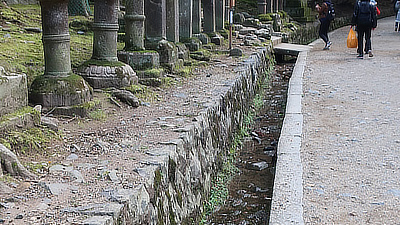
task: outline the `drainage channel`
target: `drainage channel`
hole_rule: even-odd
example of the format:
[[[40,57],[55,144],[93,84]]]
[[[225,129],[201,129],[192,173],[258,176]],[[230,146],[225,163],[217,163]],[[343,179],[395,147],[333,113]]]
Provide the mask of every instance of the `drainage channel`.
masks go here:
[[[216,225],[233,225],[268,224],[271,203],[274,178],[277,145],[284,117],[287,95],[288,82],[292,73],[294,63],[288,62],[276,64],[270,76],[269,83],[265,90],[264,104],[262,109],[254,119],[254,123],[250,132],[250,136],[243,140],[243,147],[237,159],[236,165],[240,171],[229,184],[229,196],[224,205],[213,213],[209,224]]]

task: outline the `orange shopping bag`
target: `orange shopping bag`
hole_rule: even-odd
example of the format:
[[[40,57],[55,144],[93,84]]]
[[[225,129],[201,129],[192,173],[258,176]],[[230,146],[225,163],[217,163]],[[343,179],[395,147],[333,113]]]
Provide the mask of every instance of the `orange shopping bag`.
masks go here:
[[[351,27],[347,38],[347,47],[350,48],[357,48],[358,46],[358,41],[356,35],[356,34]]]

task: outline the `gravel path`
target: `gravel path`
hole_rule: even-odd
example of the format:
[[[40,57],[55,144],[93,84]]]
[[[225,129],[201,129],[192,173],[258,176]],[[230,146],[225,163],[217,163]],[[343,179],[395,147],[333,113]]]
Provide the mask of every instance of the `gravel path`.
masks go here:
[[[305,224],[400,224],[400,97],[399,93],[400,81],[400,33],[394,33],[394,17],[378,20],[378,28],[372,33],[372,46],[374,54],[373,59],[366,56],[363,60],[357,59],[356,49],[347,49],[346,44],[346,38],[349,31],[349,26],[330,33],[330,37],[333,45],[330,51],[322,51],[323,45],[322,40],[316,41],[312,51],[308,53],[307,64],[304,74],[303,99],[303,107],[304,121],[301,154],[303,164],[304,220]]]

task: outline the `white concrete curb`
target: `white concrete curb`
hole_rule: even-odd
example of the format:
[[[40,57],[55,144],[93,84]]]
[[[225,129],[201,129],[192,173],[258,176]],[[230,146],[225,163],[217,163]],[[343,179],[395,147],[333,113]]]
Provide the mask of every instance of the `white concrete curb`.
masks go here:
[[[283,123],[277,151],[277,158],[272,201],[271,205],[270,220],[269,225],[304,224],[303,215],[303,206],[302,202],[303,196],[302,178],[303,170],[300,154],[303,121],[302,106],[302,78],[306,62],[307,52],[305,51],[299,53],[289,84],[288,91],[288,97],[286,107],[286,113]]]

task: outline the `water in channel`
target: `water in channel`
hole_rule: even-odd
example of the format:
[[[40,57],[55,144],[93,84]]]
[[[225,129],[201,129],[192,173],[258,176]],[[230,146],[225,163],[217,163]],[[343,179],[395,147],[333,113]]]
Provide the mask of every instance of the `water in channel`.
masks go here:
[[[236,165],[241,172],[233,178],[229,185],[229,196],[224,205],[213,213],[211,220],[209,224],[216,225],[264,225],[268,224],[270,207],[273,187],[277,146],[285,111],[288,83],[295,63],[280,63],[275,66],[273,71],[270,75],[269,83],[264,91],[265,91],[264,105],[262,109],[254,119],[255,122],[250,132],[250,136],[243,140],[243,147],[237,159]]]

